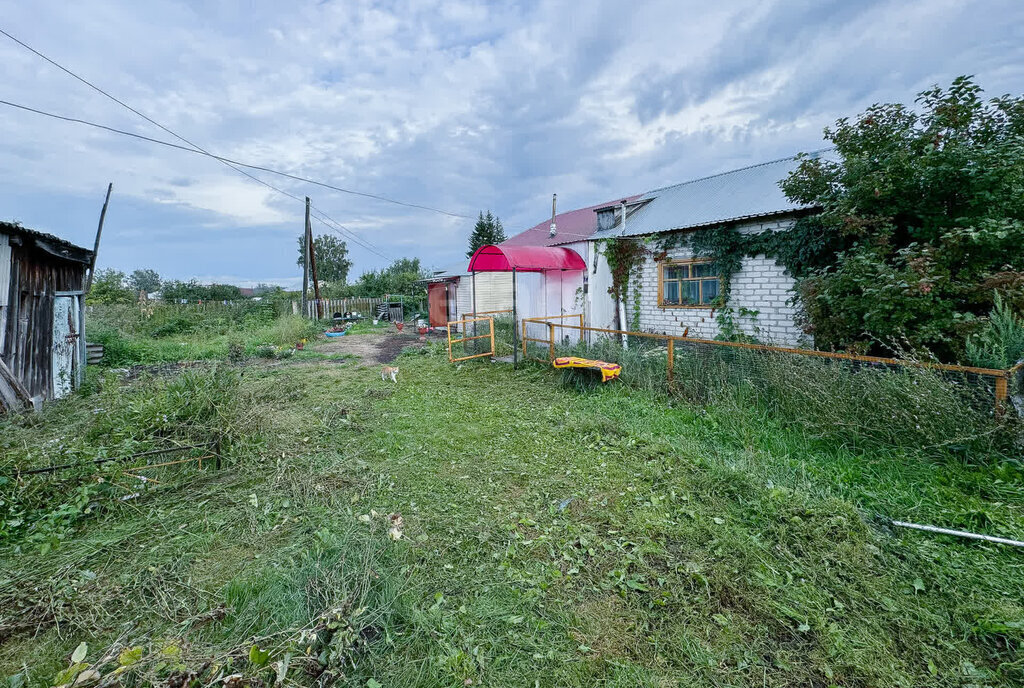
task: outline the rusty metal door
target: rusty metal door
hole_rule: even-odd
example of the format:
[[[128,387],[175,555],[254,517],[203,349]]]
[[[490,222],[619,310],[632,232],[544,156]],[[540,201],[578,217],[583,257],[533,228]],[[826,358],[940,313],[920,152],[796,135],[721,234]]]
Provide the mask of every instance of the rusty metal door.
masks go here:
[[[52,353],[53,398],[58,399],[67,395],[71,392],[76,371],[75,366],[80,328],[80,315],[76,298],[71,296],[56,296],[54,303],[54,315]]]

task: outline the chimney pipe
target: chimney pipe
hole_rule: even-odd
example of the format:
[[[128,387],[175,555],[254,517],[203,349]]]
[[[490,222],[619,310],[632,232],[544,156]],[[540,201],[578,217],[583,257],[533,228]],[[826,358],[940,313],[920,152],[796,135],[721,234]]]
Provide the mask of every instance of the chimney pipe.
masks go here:
[[[556,214],[556,208],[557,194],[553,194],[552,201],[552,213],[549,234],[550,238],[556,236],[557,230],[555,218]]]

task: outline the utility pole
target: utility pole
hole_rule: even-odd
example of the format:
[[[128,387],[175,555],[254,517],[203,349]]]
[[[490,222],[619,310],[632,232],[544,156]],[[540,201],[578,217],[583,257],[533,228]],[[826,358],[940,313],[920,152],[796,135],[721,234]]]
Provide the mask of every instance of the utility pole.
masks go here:
[[[323,318],[323,309],[317,275],[317,269],[315,255],[315,246],[313,238],[309,214],[310,202],[309,197],[306,197],[306,222],[307,244],[309,248],[309,258],[311,275],[313,283],[317,317],[319,319]]]
[[[112,182],[109,182],[104,203],[102,207],[93,249],[88,276],[84,290],[86,294],[90,291],[93,280],[102,230],[112,190]]]
[[[307,296],[309,279],[310,229],[310,199],[306,196],[305,211],[304,239],[303,272],[303,282],[301,298],[301,312],[303,317],[307,317]]]

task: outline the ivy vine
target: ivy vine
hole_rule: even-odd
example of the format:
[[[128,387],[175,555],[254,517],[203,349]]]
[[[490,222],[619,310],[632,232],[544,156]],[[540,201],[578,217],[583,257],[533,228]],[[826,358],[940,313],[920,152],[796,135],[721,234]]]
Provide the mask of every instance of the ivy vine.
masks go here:
[[[612,279],[608,292],[617,302],[624,302],[629,295],[629,287],[633,285],[633,306],[632,328],[635,330],[639,328],[641,291],[640,290],[640,276],[644,263],[650,254],[645,237],[618,237],[600,241],[600,249],[608,264]]]
[[[656,249],[655,260],[663,260],[671,249],[688,247],[695,257],[712,260],[717,268],[720,285],[718,295],[712,305],[716,308],[716,318],[721,338],[728,340],[751,339],[740,328],[736,320],[737,316],[756,318],[757,312],[741,307],[738,312],[729,305],[733,276],[742,269],[743,259],[762,254],[779,262],[790,275],[799,280],[823,265],[818,264],[833,240],[814,216],[797,219],[793,227],[782,231],[765,230],[757,233],[743,234],[733,225],[722,225],[690,232],[677,232],[661,235],[655,241]]]

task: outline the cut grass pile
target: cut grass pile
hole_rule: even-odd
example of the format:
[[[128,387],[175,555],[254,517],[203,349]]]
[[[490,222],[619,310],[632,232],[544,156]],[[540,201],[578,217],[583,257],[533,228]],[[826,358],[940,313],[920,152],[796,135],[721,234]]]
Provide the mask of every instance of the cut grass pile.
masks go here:
[[[1024,559],[1021,552],[983,543],[891,530],[876,515],[1015,536],[1024,533],[1022,465],[995,455],[966,461],[910,449],[853,448],[780,422],[763,409],[690,405],[621,384],[579,391],[560,384],[560,374],[538,366],[517,371],[483,362],[453,366],[434,347],[401,357],[399,384],[381,383],[375,366],[282,364],[247,367],[239,374],[224,421],[197,410],[198,425],[234,430],[224,470],[166,469],[165,481],[127,502],[105,499],[75,521],[60,545],[45,552],[24,531],[0,545],[0,672],[22,685],[52,685],[80,642],[88,643],[78,671],[120,672],[134,682],[196,679],[201,686],[234,673],[289,685],[324,685],[334,678],[356,686],[735,686],[1013,686],[1024,682]],[[63,437],[119,452],[133,437],[95,411],[96,394],[53,407],[40,419],[0,425],[5,466],[20,461],[11,452],[45,453]],[[149,395],[168,399],[165,380],[103,381],[104,413],[114,418],[157,418],[132,412]],[[387,533],[401,513],[400,540]]]

